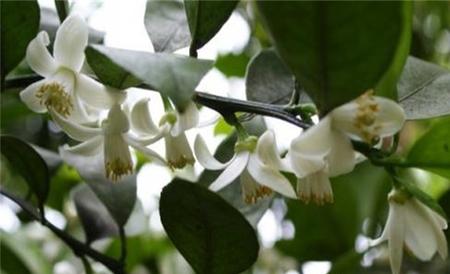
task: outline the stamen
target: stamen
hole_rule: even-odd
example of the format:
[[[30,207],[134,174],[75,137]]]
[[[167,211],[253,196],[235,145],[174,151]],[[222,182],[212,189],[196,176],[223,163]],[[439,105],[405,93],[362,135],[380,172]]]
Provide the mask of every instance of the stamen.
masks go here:
[[[38,90],[35,95],[39,100],[40,104],[45,106],[54,110],[62,116],[66,118],[70,114],[73,109],[73,104],[70,96],[65,90],[63,86],[57,82],[47,83],[42,85]]]
[[[168,164],[171,169],[179,169],[183,168],[187,165],[192,165],[195,163],[195,159],[193,159],[193,158],[183,154],[184,155],[180,155],[177,159],[172,159],[168,160]]]
[[[245,198],[244,199],[245,203],[250,204],[255,204],[258,200],[268,196],[272,194],[273,192],[271,189],[265,186],[258,186],[252,193],[248,193],[244,194]]]
[[[123,176],[129,174],[131,174],[133,169],[131,163],[122,161],[121,159],[117,158],[116,158],[111,161],[106,163],[106,174],[107,178],[108,178],[115,182]]]
[[[369,90],[358,98],[355,100],[358,105],[356,116],[354,121],[354,125],[359,131],[361,135],[365,141],[372,144],[378,140],[379,140],[379,134],[380,126],[376,124],[376,119],[380,108],[375,99],[373,95],[373,90]]]

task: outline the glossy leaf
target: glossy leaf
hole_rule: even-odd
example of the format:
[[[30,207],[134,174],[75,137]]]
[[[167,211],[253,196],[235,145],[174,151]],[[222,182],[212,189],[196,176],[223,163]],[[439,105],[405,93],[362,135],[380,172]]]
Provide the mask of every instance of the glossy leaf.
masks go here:
[[[450,119],[444,119],[434,125],[418,140],[416,142],[411,149],[407,157],[407,162],[412,166],[425,169],[445,177],[450,178],[450,126],[449,128]]]
[[[392,67],[397,55],[401,53],[398,47],[403,47],[404,32],[409,31],[410,23],[406,23],[405,18],[410,16],[410,4],[402,2],[371,2],[357,1],[345,4],[333,1],[290,2],[268,1],[258,1],[258,7],[266,26],[272,37],[276,48],[283,59],[315,103],[323,115],[335,107],[352,99],[370,89],[375,88],[386,72]]]
[[[30,0],[28,1],[1,1],[0,7],[1,11],[1,77],[2,81],[7,74],[16,67],[25,56],[27,45],[37,34],[39,27],[40,15],[38,2],[34,0]]]
[[[130,73],[157,91],[170,98],[179,109],[183,110],[192,97],[195,88],[202,78],[209,70],[213,65],[211,61],[206,60],[202,60],[176,55],[161,53],[150,53],[137,51],[118,49],[101,46],[92,46],[91,48],[109,59],[114,63]]]
[[[176,179],[163,189],[160,201],[160,212],[163,225],[170,239],[198,274],[237,274],[249,268],[257,258],[259,247],[255,232],[251,226],[239,212],[219,196],[205,188],[193,183]]]
[[[20,174],[26,182],[30,189],[36,196],[40,204],[44,204],[47,198],[49,190],[49,171],[45,162],[37,152],[28,144],[21,140],[11,136],[0,136],[1,143],[0,146],[2,155],[6,157],[10,163],[12,168]]]
[[[238,1],[234,0],[219,0],[215,1],[199,0],[184,0],[190,32],[192,39],[191,44],[191,48],[198,49],[204,46],[220,29],[228,19],[237,5]]]
[[[450,114],[450,85],[450,71],[436,65],[411,56],[408,59],[398,84],[398,98],[401,105],[404,109],[408,119],[425,119]]]
[[[183,3],[178,1],[172,0],[161,1],[159,0],[148,0],[147,3],[144,19],[144,23],[153,45],[155,52],[172,52],[178,49],[188,47],[191,39],[184,7]]]
[[[216,60],[215,67],[227,77],[245,77],[247,66],[250,60],[250,59],[245,52],[237,54],[233,53],[228,53],[223,55],[219,55]]]
[[[281,104],[288,103],[295,86],[295,78],[283,62],[279,57],[275,50],[271,49],[267,49],[262,51],[252,59],[248,67],[246,78],[246,92],[248,100],[258,101],[268,103]]]
[[[89,65],[103,84],[116,88],[120,90],[139,85],[143,82],[132,75],[132,74],[116,64],[107,57],[98,51],[89,46],[85,51],[86,59]]]
[[[99,239],[118,235],[118,228],[107,209],[87,184],[80,184],[71,193],[77,212],[86,235],[87,241],[89,243]]]

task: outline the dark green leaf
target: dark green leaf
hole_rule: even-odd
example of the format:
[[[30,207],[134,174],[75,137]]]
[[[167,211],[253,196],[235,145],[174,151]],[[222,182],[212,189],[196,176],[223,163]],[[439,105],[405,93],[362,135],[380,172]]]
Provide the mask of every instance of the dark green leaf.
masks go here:
[[[157,0],[148,0],[147,2],[144,20],[144,24],[152,42],[155,52],[172,52],[178,49],[189,46],[190,36],[186,15],[183,3],[178,1],[172,0],[161,1]]]
[[[104,84],[121,90],[130,87],[137,86],[143,82],[141,81],[132,75],[132,74],[116,64],[103,54],[89,46],[85,51],[86,56],[86,60],[101,82]]]
[[[219,55],[215,63],[215,67],[228,77],[245,77],[246,69],[250,59],[245,52],[238,54],[230,53],[223,55]]]
[[[237,5],[238,1],[234,0],[219,0],[215,1],[199,0],[184,0],[186,12],[192,39],[191,48],[198,49],[204,46],[220,29],[230,16]]]
[[[425,169],[445,177],[450,178],[450,119],[445,119],[440,121],[431,127],[412,147],[407,157],[407,162],[412,166]]]
[[[59,18],[62,23],[68,15],[70,6],[68,0],[55,0],[55,5],[57,12]]]
[[[398,84],[398,93],[399,101],[406,113],[408,119],[425,119],[450,114],[450,82],[450,71],[431,63],[413,57],[409,57],[405,66]]]
[[[89,243],[99,239],[118,235],[118,228],[107,209],[87,184],[80,184],[71,193],[77,212],[86,235],[87,241]]]
[[[130,73],[157,91],[169,97],[180,110],[184,110],[184,108],[191,98],[197,85],[205,74],[209,71],[213,64],[210,60],[201,60],[177,55],[162,53],[151,53],[111,48],[102,46],[92,46],[91,49],[108,58],[114,63]]]
[[[34,0],[28,1],[1,1],[0,7],[1,11],[1,77],[2,83],[5,76],[13,69],[14,69],[25,56],[27,45],[36,35],[38,31],[40,18],[39,7],[38,3]]]
[[[295,86],[295,79],[293,75],[286,66],[273,49],[268,49],[262,51],[252,59],[247,70],[246,81],[246,89],[247,99],[257,101],[268,103],[282,104],[288,102]]]
[[[315,103],[323,115],[335,107],[356,97],[369,89],[375,88],[381,80],[387,81],[384,77],[386,72],[394,73],[401,60],[397,60],[397,54],[404,54],[402,50],[405,46],[403,39],[410,39],[403,34],[410,31],[410,24],[406,18],[410,18],[410,4],[403,2],[381,2],[359,1],[350,2],[344,5],[335,1],[300,1],[296,2],[270,1],[258,1],[259,10],[272,37],[276,48],[283,59]]]
[[[332,264],[332,266],[331,270],[326,274],[343,274],[341,273],[350,274],[357,274],[361,273],[361,261],[363,257],[364,253],[358,253],[353,249],[351,249],[351,250],[339,257]]]
[[[257,258],[259,247],[255,232],[251,226],[239,212],[216,194],[199,185],[176,179],[163,189],[160,201],[160,212],[163,225],[170,239],[198,274],[237,274],[249,268]]]
[[[41,205],[45,203],[49,190],[49,171],[45,162],[41,157],[31,146],[17,138],[10,136],[1,136],[1,154],[6,157],[10,163],[13,169],[19,172],[35,195]]]

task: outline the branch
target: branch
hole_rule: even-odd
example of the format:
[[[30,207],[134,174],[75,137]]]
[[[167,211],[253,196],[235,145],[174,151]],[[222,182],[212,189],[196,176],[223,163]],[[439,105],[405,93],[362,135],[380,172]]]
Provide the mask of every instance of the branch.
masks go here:
[[[0,193],[14,202],[21,207],[23,211],[27,213],[31,218],[42,223],[42,224],[48,228],[59,238],[67,245],[71,248],[75,255],[82,258],[86,255],[97,261],[101,263],[109,269],[114,273],[119,274],[124,274],[124,267],[122,263],[93,249],[87,245],[79,241],[68,234],[64,231],[55,226],[47,221],[42,222],[40,214],[27,202],[16,196],[1,189]]]

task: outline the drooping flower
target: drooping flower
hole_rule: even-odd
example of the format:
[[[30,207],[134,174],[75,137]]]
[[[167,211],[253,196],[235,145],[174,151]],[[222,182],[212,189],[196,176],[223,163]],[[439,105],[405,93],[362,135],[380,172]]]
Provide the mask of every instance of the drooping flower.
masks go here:
[[[405,119],[404,110],[396,103],[390,99],[374,96],[371,90],[356,99],[333,110],[318,123],[292,141],[287,157],[290,161],[292,170],[298,178],[297,190],[299,198],[306,202],[313,201],[318,204],[322,204],[333,201],[333,194],[329,178],[344,174],[352,171],[356,163],[353,149],[350,139],[360,140],[373,144],[379,141],[381,137],[389,136],[394,134],[401,129]]]
[[[398,190],[394,190],[388,195],[389,207],[389,212],[386,224],[381,237],[373,241],[373,245],[377,245],[384,241],[388,241],[389,255],[392,272],[395,274],[400,274],[401,265],[403,254],[403,248],[406,247],[419,259],[423,261],[428,261],[437,253],[444,259],[448,256],[447,242],[443,230],[447,228],[447,220],[415,198],[404,192]]]
[[[183,113],[181,113],[175,110],[166,112],[162,117],[157,127],[153,121],[149,108],[148,99],[141,99],[131,108],[130,117],[132,130],[141,138],[150,140],[152,141],[147,143],[149,144],[161,138],[165,138],[166,158],[169,167],[174,168],[182,168],[188,165],[194,164],[195,159],[185,134],[185,131],[194,127],[198,124],[199,116],[198,110],[195,104],[190,102]]]
[[[218,191],[232,182],[240,176],[243,198],[246,203],[254,203],[259,199],[271,194],[273,190],[291,198],[296,198],[295,192],[287,179],[281,174],[279,170],[286,169],[277,151],[274,133],[270,131],[266,131],[259,139],[253,136],[249,137],[243,141],[238,141],[235,146],[235,155],[227,163],[222,163],[215,159],[208,149],[202,137],[199,134],[195,140],[194,149],[197,159],[201,165],[207,169],[214,170],[224,170],[209,187],[212,191]]]
[[[32,110],[39,113],[43,113],[50,109],[62,116],[78,122],[84,122],[94,120],[86,109],[86,105],[97,108],[107,109],[114,104],[118,96],[125,96],[120,93],[110,93],[101,85],[90,78],[80,73],[85,58],[84,51],[88,41],[88,27],[82,18],[77,15],[70,15],[62,24],[57,31],[54,44],[54,53],[52,57],[46,47],[50,42],[48,34],[42,30],[29,44],[26,53],[26,60],[32,70],[45,78],[36,82],[29,86],[20,93],[21,100]]]
[[[103,155],[104,159],[105,176],[109,179],[116,181],[125,175],[133,173],[133,165],[130,152],[130,146],[140,151],[157,163],[165,164],[165,160],[155,152],[145,147],[141,140],[134,138],[129,132],[130,127],[128,118],[121,108],[120,104],[115,104],[109,111],[106,119],[102,121],[100,127],[89,127],[74,123],[66,119],[56,112],[50,111],[55,122],[62,127],[65,133],[74,139],[82,142],[79,144],[70,148],[66,145],[61,148],[65,156],[69,153],[86,156]]]

